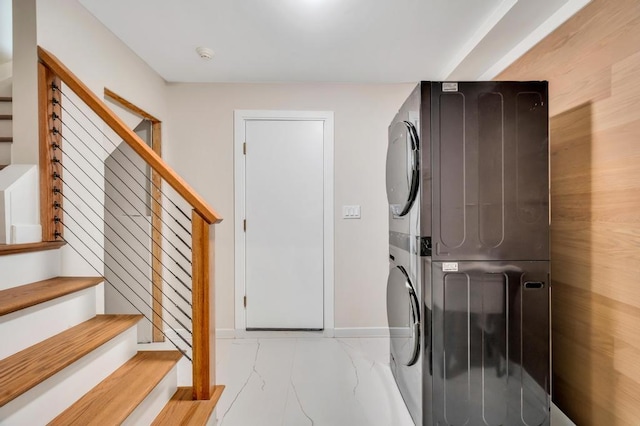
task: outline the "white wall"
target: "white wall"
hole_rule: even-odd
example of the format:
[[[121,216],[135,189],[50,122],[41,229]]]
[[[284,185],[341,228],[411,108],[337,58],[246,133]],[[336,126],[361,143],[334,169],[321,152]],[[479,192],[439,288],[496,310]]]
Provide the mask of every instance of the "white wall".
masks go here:
[[[13,43],[12,4],[12,0],[0,0],[0,64],[3,64],[12,60],[13,54]]]
[[[166,85],[164,80],[75,0],[37,0],[37,43],[55,55],[93,91],[103,99],[104,88],[107,87],[162,120],[167,116],[165,97]],[[68,246],[63,253],[63,274],[96,274]],[[90,225],[91,220],[85,220],[82,215],[83,211],[91,216],[89,209],[82,207],[72,212],[83,222],[86,229],[90,229],[94,236],[101,241],[98,231]],[[101,206],[77,185],[82,198],[89,200],[95,210],[101,212]],[[98,182],[102,180],[100,175],[87,167],[76,167],[67,161],[64,166],[87,170]],[[94,129],[92,133],[110,151],[114,148],[105,141],[100,132]],[[91,160],[99,171],[103,172],[103,164],[97,159]],[[86,183],[88,178],[77,169],[77,177]],[[106,154],[98,145],[94,148],[104,160]],[[100,199],[104,198],[101,188],[93,191]],[[91,139],[87,138],[87,144],[98,144]],[[68,232],[65,236],[67,240],[74,239]],[[76,144],[83,151],[87,151],[80,144]],[[33,140],[35,150],[38,142]],[[67,122],[73,123],[67,116]],[[71,191],[65,193],[72,196]],[[67,176],[75,185],[71,177]],[[96,267],[101,268],[97,262]]]
[[[330,110],[335,112],[335,321],[337,328],[386,326],[387,224],[387,212],[384,179],[387,125],[414,85],[280,84],[174,84],[168,85],[75,0],[37,0],[37,40],[40,45],[55,54],[101,98],[104,87],[110,88],[163,121],[164,158],[227,219],[216,230],[216,268],[218,328],[233,328],[233,109]],[[342,204],[361,204],[362,220],[342,220],[341,209]],[[64,273],[92,273],[77,267],[81,262],[67,249]],[[37,152],[35,139],[27,151]]]
[[[36,18],[36,0],[13,0],[13,65],[12,88],[13,130],[12,163],[37,164],[38,158],[37,140],[38,136],[37,79],[37,64],[36,41],[37,37]]]
[[[53,53],[89,86],[102,99],[104,87],[109,88],[148,112],[162,120],[165,114],[165,84],[164,80],[95,18],[77,0],[37,0],[37,8],[38,44]]]
[[[335,111],[335,328],[370,327],[386,327],[386,282],[388,267],[388,224],[385,188],[385,165],[388,125],[401,104],[413,88],[414,84],[380,85],[323,84],[169,84],[168,91],[170,125],[169,138],[171,142],[165,146],[165,158],[225,219],[216,229],[216,304],[218,328],[234,329],[234,278],[233,193],[233,110],[238,109],[291,110],[312,110]],[[343,204],[359,204],[362,208],[362,220],[342,220],[341,209]]]

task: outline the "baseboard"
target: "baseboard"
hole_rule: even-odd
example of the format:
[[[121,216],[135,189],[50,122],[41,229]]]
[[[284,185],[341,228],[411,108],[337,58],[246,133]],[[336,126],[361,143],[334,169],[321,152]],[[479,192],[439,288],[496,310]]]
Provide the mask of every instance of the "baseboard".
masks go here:
[[[183,338],[192,344],[192,338],[191,333],[184,329],[176,329],[174,330],[165,330],[164,332],[168,339],[172,340],[180,345],[185,342],[181,339]],[[232,339],[237,337],[236,329],[216,329],[216,338],[221,339]]]
[[[359,327],[357,328],[335,328],[334,333],[336,338],[355,338],[378,337],[389,337],[389,331],[387,327]]]
[[[251,331],[236,329],[235,332],[235,338],[240,339],[267,338],[318,338],[333,337],[333,329],[328,329],[317,331],[276,331],[267,330]]]
[[[236,330],[234,329],[216,329],[216,338],[221,339],[232,339],[236,338]]]
[[[355,328],[346,328],[326,329],[322,331],[249,331],[237,329],[216,329],[216,338],[220,339],[263,338],[293,338],[316,337],[333,338],[331,337],[345,338],[389,337],[389,332],[387,327],[359,327]],[[191,336],[183,329],[177,330],[169,330],[165,332],[170,339],[179,342],[183,341],[176,335],[179,334],[191,343]]]

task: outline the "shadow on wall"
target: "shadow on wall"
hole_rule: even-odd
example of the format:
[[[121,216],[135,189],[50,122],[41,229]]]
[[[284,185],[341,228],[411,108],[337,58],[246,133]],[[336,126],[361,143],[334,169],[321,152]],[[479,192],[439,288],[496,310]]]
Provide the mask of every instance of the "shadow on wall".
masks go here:
[[[553,286],[552,305],[553,338],[553,401],[578,425],[601,424],[616,425],[615,415],[610,411],[611,407],[598,407],[592,402],[602,400],[598,395],[610,395],[614,390],[614,367],[611,357],[602,356],[602,351],[614,341],[612,336],[603,334],[603,330],[612,330],[606,315],[598,315],[596,295],[591,290],[594,274],[596,250],[592,243],[592,144],[593,140],[592,105],[588,102],[551,118],[551,204],[552,212],[551,235],[552,281]],[[601,380],[608,376],[612,380]]]

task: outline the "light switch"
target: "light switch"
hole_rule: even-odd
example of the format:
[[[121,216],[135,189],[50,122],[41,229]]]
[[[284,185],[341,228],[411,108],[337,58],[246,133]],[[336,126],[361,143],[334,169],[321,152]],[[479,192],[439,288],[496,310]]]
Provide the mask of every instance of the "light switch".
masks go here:
[[[360,205],[344,205],[343,208],[343,218],[346,219],[360,219],[361,215]]]

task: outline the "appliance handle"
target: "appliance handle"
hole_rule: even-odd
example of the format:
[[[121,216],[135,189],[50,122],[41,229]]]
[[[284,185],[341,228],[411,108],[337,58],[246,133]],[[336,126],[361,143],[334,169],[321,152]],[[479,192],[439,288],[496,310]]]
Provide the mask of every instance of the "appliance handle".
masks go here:
[[[412,151],[416,151],[418,150],[418,146],[419,140],[416,128],[415,127],[412,123],[408,121],[404,121],[404,123],[409,133],[411,139],[412,145]]]
[[[398,214],[393,213],[397,217],[405,216],[412,207],[417,196],[419,185],[419,154],[418,156],[419,141],[417,131],[414,125],[408,121],[403,121],[404,125],[406,126],[411,144],[411,185],[408,198],[403,210]]]
[[[412,336],[413,346],[410,358],[406,365],[410,366],[416,363],[418,359],[419,355],[420,347],[420,326],[419,303],[418,299],[412,286],[408,280],[405,281],[408,292],[409,292],[411,308],[412,320]]]

